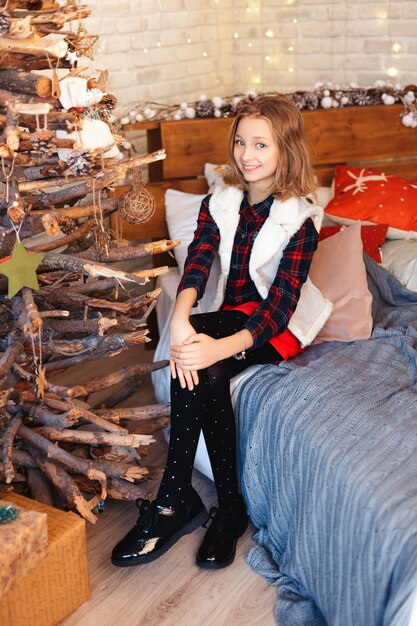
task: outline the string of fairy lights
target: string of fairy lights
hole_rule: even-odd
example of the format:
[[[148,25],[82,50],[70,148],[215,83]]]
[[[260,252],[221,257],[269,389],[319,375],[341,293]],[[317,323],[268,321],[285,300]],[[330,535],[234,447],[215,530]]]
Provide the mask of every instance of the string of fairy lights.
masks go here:
[[[304,83],[310,66],[303,68],[303,61],[309,54],[305,42],[309,27],[319,30],[324,18],[322,13],[315,21],[315,12],[327,10],[326,19],[331,22],[330,30],[326,31],[331,40],[318,51],[332,55],[329,66],[333,80],[344,82],[355,73],[355,68],[349,66],[348,57],[355,52],[349,45],[349,37],[356,39],[354,23],[369,24],[370,32],[368,39],[381,44],[378,52],[380,63],[378,74],[394,82],[401,79],[401,59],[406,51],[406,47],[400,37],[393,35],[393,20],[399,16],[392,9],[391,0],[386,0],[363,10],[368,12],[361,15],[362,5],[344,0],[327,6],[311,4],[304,6],[300,0],[237,0],[231,3],[224,0],[208,0],[201,12],[201,25],[196,20],[196,10],[190,9],[189,27],[185,15],[175,30],[180,32],[184,46],[193,46],[194,59],[199,55],[212,61],[211,67],[215,69],[207,74],[207,90],[226,85],[223,79],[225,58],[228,49],[234,52],[226,58],[233,66],[233,76],[236,84],[228,86],[242,90],[250,88],[267,91],[273,87],[281,86],[292,89],[309,87]],[[135,46],[138,54],[149,55],[149,65],[158,65],[158,51],[173,45],[169,40],[164,40],[164,33],[167,28],[167,13],[166,4],[157,0],[150,14],[152,18],[152,29],[141,28],[137,36],[139,47]],[[139,1],[136,5],[140,23],[145,23],[149,17],[144,4]],[[100,46],[105,53],[105,43],[100,36]],[[100,15],[105,7],[100,0]],[[206,26],[205,21],[210,12],[210,19]],[[318,71],[312,68],[311,75]],[[104,39],[112,37],[109,33]],[[348,63],[343,64],[344,57]]]

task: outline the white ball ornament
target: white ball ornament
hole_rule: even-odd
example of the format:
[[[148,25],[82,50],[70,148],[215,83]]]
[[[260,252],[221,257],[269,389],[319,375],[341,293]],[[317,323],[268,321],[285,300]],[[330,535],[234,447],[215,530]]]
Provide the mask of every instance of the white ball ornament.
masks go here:
[[[337,108],[339,107],[339,103],[336,99],[332,99],[332,106],[333,108]]]
[[[177,111],[174,115],[174,120],[176,120],[177,121],[182,119],[183,117],[182,113],[179,111]]]
[[[199,101],[202,102],[206,101],[207,100],[207,96],[204,94],[203,94],[199,96]]]
[[[406,127],[412,127],[413,125],[413,120],[414,118],[412,114],[410,113],[406,113],[402,118],[402,124]]]
[[[321,107],[325,109],[327,109],[332,108],[333,104],[332,99],[330,96],[326,96],[321,99]]]
[[[126,150],[130,150],[132,148],[132,144],[130,142],[126,141],[125,140],[122,144],[123,149]]]
[[[141,113],[137,113],[135,117],[135,120],[138,122],[143,122],[144,120],[144,118],[142,114]]]
[[[341,104],[344,106],[348,104],[349,102],[349,98],[347,96],[343,96],[341,99]]]
[[[216,118],[220,118],[222,114],[220,110],[221,109],[216,108],[214,112],[214,117]]]
[[[186,102],[182,102],[180,105],[180,109],[184,111],[188,108],[188,103]]]
[[[327,97],[330,96],[330,91],[327,89],[326,88],[323,92],[323,96]]]
[[[212,102],[216,109],[220,109],[221,108],[223,104],[223,99],[221,98],[222,97],[216,96],[212,98]]]
[[[315,82],[313,86],[314,90],[318,90],[322,88],[323,84],[322,82]]]
[[[234,96],[232,100],[232,103],[235,108],[240,102],[241,100],[242,99],[238,96]]]
[[[374,86],[377,88],[381,88],[385,87],[385,81],[381,79],[379,79],[375,81]]]
[[[136,111],[133,110],[129,112],[129,116],[133,121],[136,117]]]
[[[123,117],[122,117],[120,121],[121,123],[121,125],[126,125],[130,123],[130,118],[127,116]]]
[[[383,93],[385,94],[382,94],[381,98],[384,104],[388,106],[394,104],[395,102],[395,97],[390,94],[389,94]]]
[[[416,128],[417,126],[417,118],[415,117],[414,116],[411,124],[412,129],[413,128]]]
[[[411,104],[416,100],[415,95],[413,91],[408,91],[403,97],[405,103],[410,104]]]
[[[195,118],[196,114],[196,112],[194,108],[192,107],[187,107],[185,111],[185,117],[189,119],[191,119]]]

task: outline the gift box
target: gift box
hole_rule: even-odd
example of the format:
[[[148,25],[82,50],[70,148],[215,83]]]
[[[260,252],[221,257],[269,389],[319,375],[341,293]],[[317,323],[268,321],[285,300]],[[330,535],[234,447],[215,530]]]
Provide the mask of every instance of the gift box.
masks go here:
[[[18,517],[12,521],[0,525],[0,544],[1,548],[0,571],[0,598],[16,584],[46,556],[48,543],[47,528],[47,517],[46,513],[20,509],[16,507],[19,511]],[[15,504],[6,500],[0,505]]]
[[[7,494],[7,501],[23,511],[33,511],[47,514],[48,549],[45,557],[30,571],[13,583],[11,587],[0,599],[0,625],[5,626],[55,626],[89,598],[90,594],[87,554],[85,521],[72,512],[65,512],[16,494]]]

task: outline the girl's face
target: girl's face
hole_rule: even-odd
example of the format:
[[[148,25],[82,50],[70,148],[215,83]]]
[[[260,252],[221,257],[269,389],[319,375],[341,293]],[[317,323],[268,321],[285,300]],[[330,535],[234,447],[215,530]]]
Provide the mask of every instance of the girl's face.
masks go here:
[[[270,123],[266,118],[258,117],[246,117],[241,119],[238,125],[235,137],[234,150],[234,159],[245,180],[248,184],[250,195],[252,191],[264,192],[267,193],[273,183],[278,165],[278,158],[279,156],[278,147],[274,139]]]

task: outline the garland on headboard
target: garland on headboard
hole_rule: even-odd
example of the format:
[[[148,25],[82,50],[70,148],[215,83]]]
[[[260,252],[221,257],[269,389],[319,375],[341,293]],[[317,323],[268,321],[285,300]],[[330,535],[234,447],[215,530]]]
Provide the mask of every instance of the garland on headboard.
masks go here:
[[[316,83],[311,91],[297,91],[286,94],[300,110],[307,110],[339,108],[349,106],[360,106],[389,105],[403,102],[404,110],[402,114],[402,122],[405,126],[413,128],[417,127],[417,111],[415,105],[417,97],[417,85],[411,84],[402,88],[398,85],[394,86],[381,80],[376,82],[373,87],[361,87],[355,84],[335,86],[330,83]],[[183,102],[179,104],[168,105],[154,102],[141,102],[119,117],[111,120],[116,127],[122,127],[135,122],[205,118],[234,117],[240,102],[243,98],[254,99],[258,94],[252,90],[244,94],[238,94],[224,98],[216,96],[211,99],[204,95],[200,96],[199,100],[191,103]]]

